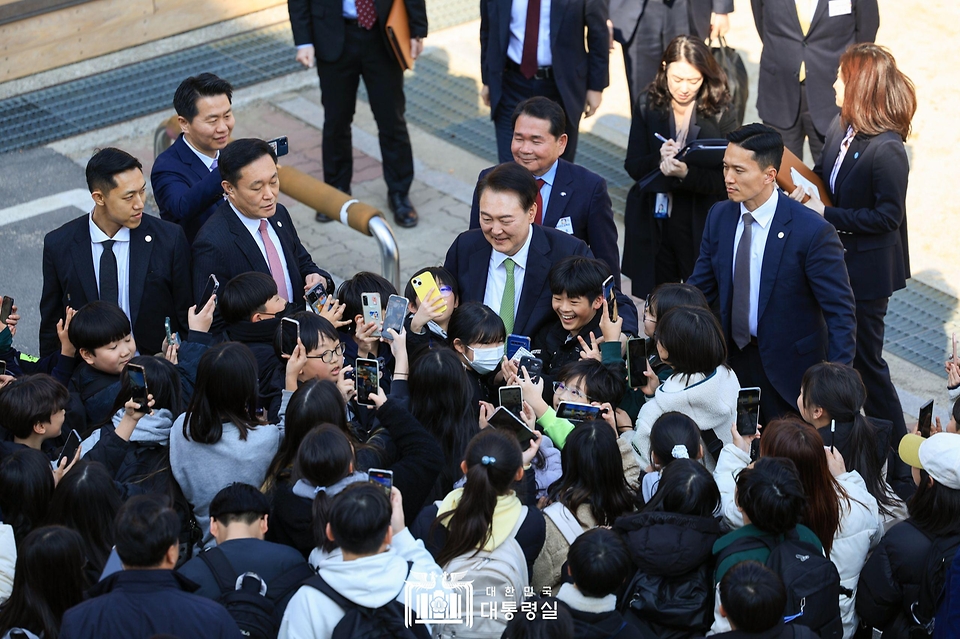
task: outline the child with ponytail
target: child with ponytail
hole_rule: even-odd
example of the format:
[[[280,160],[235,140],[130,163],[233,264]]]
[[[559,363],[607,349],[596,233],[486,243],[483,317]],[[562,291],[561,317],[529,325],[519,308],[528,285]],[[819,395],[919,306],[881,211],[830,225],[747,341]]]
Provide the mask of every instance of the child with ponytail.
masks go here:
[[[673,411],[662,414],[651,427],[649,456],[651,463],[642,478],[640,495],[644,504],[649,502],[657,491],[664,468],[672,462],[678,459],[700,460],[703,455],[699,429],[695,421],[682,413]]]

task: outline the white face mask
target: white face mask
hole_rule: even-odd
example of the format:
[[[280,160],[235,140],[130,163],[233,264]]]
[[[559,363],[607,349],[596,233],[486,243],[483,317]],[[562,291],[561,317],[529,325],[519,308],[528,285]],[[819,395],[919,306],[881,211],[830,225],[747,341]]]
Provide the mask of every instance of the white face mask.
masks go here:
[[[480,348],[474,348],[468,345],[467,348],[473,352],[473,361],[469,363],[475,371],[482,375],[487,374],[495,370],[503,355],[503,345],[495,346]]]

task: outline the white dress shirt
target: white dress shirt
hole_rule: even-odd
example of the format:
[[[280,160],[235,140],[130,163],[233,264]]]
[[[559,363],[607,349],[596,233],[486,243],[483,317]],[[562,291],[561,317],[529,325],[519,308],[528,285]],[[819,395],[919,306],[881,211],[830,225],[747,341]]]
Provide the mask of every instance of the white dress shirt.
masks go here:
[[[241,213],[229,200],[227,200],[233,210],[239,219],[250,233],[259,248],[265,262],[269,268],[269,261],[264,243],[259,231],[260,219],[256,219],[250,218]],[[268,220],[267,228],[269,237],[273,243],[278,253],[282,267],[284,280],[291,295],[295,295],[297,291],[292,284],[283,247],[275,230]],[[281,298],[283,294],[281,291]]]
[[[94,223],[92,211],[88,218],[89,230],[91,241],[91,249],[96,282],[99,295],[100,275],[100,260],[104,250],[103,241],[112,240],[116,241],[112,248],[117,261],[118,275],[118,304],[128,318],[131,319],[129,286],[130,229],[122,226],[119,231],[111,238]]]
[[[509,27],[510,33],[507,54],[510,59],[517,64],[521,64],[525,30],[528,0],[513,0],[511,7],[511,14]],[[552,66],[552,51],[550,47],[550,20],[551,0],[540,0],[540,13],[537,50],[537,58],[538,66]]]
[[[740,217],[735,234],[735,241],[733,249],[734,262],[733,271],[735,276],[737,249],[744,230],[743,214],[750,212],[754,219],[751,229],[750,292],[750,302],[749,327],[751,336],[757,337],[759,293],[764,250],[772,220],[775,214],[778,202],[778,190],[775,188],[770,198],[751,213],[741,202],[740,209]]]
[[[211,158],[198,150],[190,143],[184,134],[183,140],[190,150],[202,161],[209,171],[212,171],[212,163],[219,158],[219,149],[215,156]]]
[[[523,284],[526,264],[533,233],[533,226],[531,223],[526,241],[515,255],[509,256],[496,250],[492,250],[488,268],[486,287],[484,297],[484,304],[499,314],[503,295],[506,283],[506,268],[503,262],[509,257],[515,262],[514,275],[514,302],[515,318],[519,305]]]

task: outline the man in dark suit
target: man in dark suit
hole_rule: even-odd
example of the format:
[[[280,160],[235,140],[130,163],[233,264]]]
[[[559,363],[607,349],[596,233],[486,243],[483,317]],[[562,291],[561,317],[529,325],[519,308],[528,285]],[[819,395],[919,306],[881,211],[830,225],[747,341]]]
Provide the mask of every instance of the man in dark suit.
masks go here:
[[[820,158],[825,135],[832,121],[839,113],[833,84],[836,79],[841,54],[853,43],[874,41],[879,25],[878,0],[751,0],[756,27],[763,43],[759,72],[757,104],[760,119],[781,133],[786,147],[802,159],[804,138],[808,139],[814,162]]]
[[[589,245],[594,255],[608,264],[619,288],[620,282],[618,235],[606,182],[602,177],[582,167],[560,159],[568,140],[565,115],[559,104],[540,96],[523,101],[513,113],[513,141],[511,147],[514,161],[529,170],[537,181],[538,187],[536,223],[555,228],[581,239]],[[470,229],[480,228],[479,189],[475,189],[470,220]],[[491,171],[492,167],[480,172],[478,183]]]
[[[614,26],[614,39],[621,44],[629,90],[631,111],[638,95],[655,79],[663,52],[669,42],[679,35],[694,35],[702,39],[725,35],[729,30],[729,19],[727,15],[734,10],[734,0],[675,0],[671,3],[660,0],[610,0],[610,18]]]
[[[714,205],[707,217],[699,259],[688,283],[701,289],[712,306],[718,306],[729,349],[729,363],[739,377],[741,387],[761,387],[762,424],[795,410],[802,377],[809,366],[824,360],[852,365],[855,351],[856,324],[854,299],[844,261],[843,250],[835,228],[814,212],[777,191],[775,179],[783,154],[782,137],[773,129],[761,124],[750,124],[731,133],[724,159],[724,175],[729,201]]]
[[[218,165],[219,151],[227,145],[234,126],[232,107],[232,88],[229,83],[210,73],[204,73],[194,77],[189,77],[179,85],[173,100],[182,133],[173,144],[156,158],[151,173],[151,182],[161,218],[179,224],[184,228],[188,241],[192,242],[202,225],[213,213],[222,201],[223,193]]]
[[[563,157],[572,163],[575,158],[580,118],[593,116],[602,101],[602,91],[609,85],[609,36],[607,27],[608,9],[606,0],[550,0],[549,12],[541,11],[541,0],[480,0],[481,73],[483,85],[481,96],[491,110],[491,117],[495,122],[499,162],[511,161],[512,115],[517,105],[525,99],[538,95],[550,98],[562,104],[569,124],[567,128],[568,142]],[[584,46],[584,29],[588,47]]]
[[[480,228],[462,232],[448,250],[444,266],[456,279],[460,288],[461,302],[476,301],[484,303],[500,315],[508,332],[532,337],[549,320],[556,317],[552,307],[548,276],[551,266],[562,258],[572,255],[593,257],[592,252],[582,240],[546,226],[535,224],[537,185],[531,173],[520,165],[511,162],[494,167],[479,183]],[[625,333],[636,334],[638,321],[636,309],[628,298],[618,294],[618,304],[624,320],[623,329]]]
[[[194,295],[201,296],[210,275],[215,275],[220,283],[225,283],[241,273],[255,271],[271,275],[276,283],[280,297],[291,302],[301,301],[306,290],[323,280],[328,291],[333,289],[332,277],[317,267],[299,238],[286,208],[277,202],[279,183],[275,154],[270,146],[262,140],[249,138],[232,141],[220,152],[220,170],[227,199],[198,233],[193,246],[194,268]],[[218,318],[214,327],[221,326]]]
[[[146,184],[139,161],[124,151],[114,148],[106,148],[97,152],[86,165],[86,178],[93,202],[92,212],[72,220],[45,236],[43,252],[43,286],[40,307],[41,318],[39,340],[42,357],[61,349],[56,327],[69,307],[79,309],[90,301],[102,300],[117,303],[130,320],[134,336],[142,352],[151,354],[162,350],[165,337],[165,318],[170,317],[172,330],[187,335],[187,309],[192,305],[190,277],[190,251],[182,229],[177,225],[143,214]]]
[[[353,165],[351,126],[355,110],[359,79],[363,77],[370,105],[378,127],[384,178],[388,188],[388,203],[398,225],[413,228],[419,217],[408,196],[414,174],[413,156],[404,114],[403,72],[388,43],[385,24],[394,2],[403,2],[408,14],[411,42],[411,58],[416,59],[423,47],[422,40],[427,34],[427,18],[425,0],[287,0],[298,61],[307,67],[317,66],[325,115],[322,148],[324,181],[346,193],[350,193]]]

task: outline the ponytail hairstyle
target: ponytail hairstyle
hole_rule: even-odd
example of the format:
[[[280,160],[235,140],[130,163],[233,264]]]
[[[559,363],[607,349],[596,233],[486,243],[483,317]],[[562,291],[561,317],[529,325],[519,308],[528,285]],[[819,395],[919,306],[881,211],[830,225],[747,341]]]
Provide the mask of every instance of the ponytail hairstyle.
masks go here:
[[[259,401],[258,382],[257,378],[258,364],[248,346],[238,342],[224,342],[205,351],[199,360],[194,391],[187,409],[183,425],[184,438],[203,444],[215,444],[223,437],[223,423],[230,422],[239,430],[239,440],[246,440],[248,431],[259,426],[255,414]]]
[[[446,542],[435,558],[441,567],[457,556],[478,551],[490,537],[493,517],[499,496],[508,494],[522,464],[522,455],[519,443],[515,436],[494,428],[487,428],[476,435],[467,448],[464,461],[467,467],[466,481],[457,510],[439,513],[433,525],[444,524],[448,531]]]
[[[650,458],[655,468],[663,469],[676,459],[686,459],[696,460],[701,458],[701,443],[699,427],[693,419],[682,413],[674,411],[670,411],[662,414],[652,425],[650,436]]]
[[[820,540],[828,559],[834,538],[840,524],[840,499],[848,501],[849,497],[830,471],[822,438],[814,427],[798,418],[787,418],[770,422],[764,430],[760,445],[760,457],[780,457],[791,459],[799,473],[807,503],[807,507],[801,522],[812,530]]]
[[[350,475],[355,465],[354,452],[348,437],[334,424],[321,424],[310,431],[301,442],[294,465],[293,476],[295,480],[303,480],[317,488],[325,489]],[[327,538],[326,531],[332,498],[325,490],[317,490],[313,503],[313,531],[315,545],[328,553],[338,546]]]
[[[646,512],[663,512],[711,518],[720,506],[720,494],[719,489],[711,474],[703,465],[692,459],[678,459],[668,465],[663,469],[657,490],[642,510]]]
[[[616,436],[607,422],[599,420],[583,422],[573,430],[561,452],[562,476],[549,487],[548,502],[562,502],[578,521],[577,512],[582,505],[588,504],[598,526],[611,526],[617,518],[633,511],[633,496],[627,485],[622,468],[621,456]]]
[[[820,407],[828,417],[839,423],[852,423],[849,454],[845,462],[847,471],[856,470],[862,477],[870,494],[877,500],[882,515],[890,515],[897,502],[881,473],[885,459],[879,455],[876,430],[861,412],[866,399],[866,390],[859,372],[850,366],[828,362],[812,365],[804,374],[801,386],[804,408]]]

